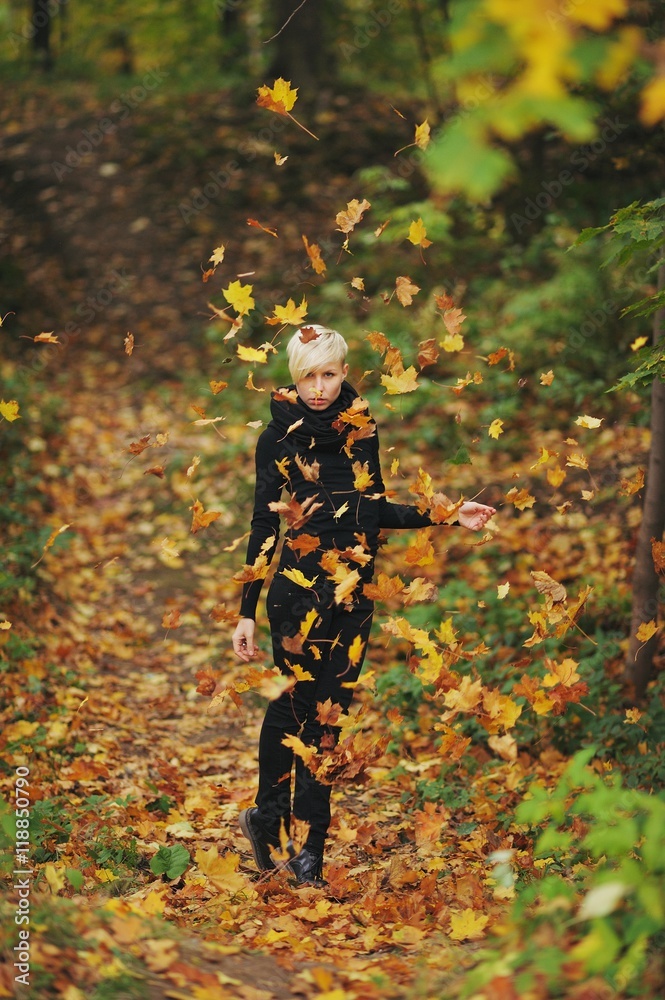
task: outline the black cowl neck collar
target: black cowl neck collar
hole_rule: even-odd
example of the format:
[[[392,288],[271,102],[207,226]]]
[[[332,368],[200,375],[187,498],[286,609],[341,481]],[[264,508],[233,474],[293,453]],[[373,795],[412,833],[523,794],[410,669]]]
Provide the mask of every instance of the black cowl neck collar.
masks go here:
[[[288,434],[288,439],[305,448],[309,448],[314,438],[314,448],[324,447],[337,450],[343,448],[349,428],[345,426],[341,432],[332,426],[341,412],[349,408],[358,396],[357,391],[345,380],[342,384],[339,397],[325,410],[318,412],[311,409],[296,395],[294,403],[286,399],[278,399],[272,394],[270,406],[272,421],[282,438]],[[290,392],[295,391],[295,385],[287,387]],[[293,427],[297,422],[299,426]]]

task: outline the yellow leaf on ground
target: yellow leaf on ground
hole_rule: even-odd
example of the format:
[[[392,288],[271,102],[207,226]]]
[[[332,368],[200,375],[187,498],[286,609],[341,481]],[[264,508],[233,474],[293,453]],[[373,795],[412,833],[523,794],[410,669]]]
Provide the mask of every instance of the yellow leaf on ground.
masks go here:
[[[483,937],[485,928],[489,920],[489,917],[476,911],[471,908],[466,908],[465,910],[451,914],[450,922],[451,926],[449,934],[450,938],[457,941],[472,940],[476,940]]]

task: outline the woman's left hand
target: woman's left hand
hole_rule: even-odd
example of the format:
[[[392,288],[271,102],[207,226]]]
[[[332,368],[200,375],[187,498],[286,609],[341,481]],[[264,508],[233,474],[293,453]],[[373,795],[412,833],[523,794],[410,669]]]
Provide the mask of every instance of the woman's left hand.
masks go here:
[[[496,513],[496,509],[490,506],[478,503],[474,501],[467,501],[461,505],[458,511],[458,521],[460,525],[471,530],[481,530],[487,522]]]

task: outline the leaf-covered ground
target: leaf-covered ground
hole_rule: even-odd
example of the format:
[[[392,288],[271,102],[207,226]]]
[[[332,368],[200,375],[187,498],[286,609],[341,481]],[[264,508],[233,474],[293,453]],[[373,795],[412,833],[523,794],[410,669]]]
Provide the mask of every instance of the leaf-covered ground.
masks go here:
[[[354,174],[370,157],[388,162],[406,136],[377,128],[368,109],[358,118],[328,106],[311,113],[321,145],[273,128],[269,117],[209,100],[174,114],[157,92],[150,112],[172,126],[168,139],[138,109],[83,162],[54,181],[54,165],[105,110],[92,102],[76,120],[66,102],[47,116],[28,100],[9,122],[2,176],[5,268],[14,262],[21,309],[4,323],[13,339],[6,375],[41,355],[46,394],[23,405],[15,429],[39,479],[26,511],[40,529],[39,597],[6,608],[3,739],[5,797],[12,802],[16,766],[28,767],[33,829],[40,846],[32,888],[31,960],[33,996],[127,996],[266,999],[293,996],[346,998],[455,996],[489,933],[502,933],[515,887],[499,876],[491,856],[509,849],[514,878],[534,882],[549,864],[533,857],[531,835],[514,821],[514,808],[533,785],[553,786],[578,743],[598,738],[610,773],[623,753],[639,760],[659,747],[647,718],[612,705],[613,718],[603,718],[609,688],[620,688],[632,541],[646,438],[631,406],[596,425],[548,405],[549,378],[530,384],[504,430],[485,416],[494,394],[523,391],[509,353],[479,357],[472,347],[422,378],[416,395],[384,395],[378,374],[366,380],[381,427],[389,485],[403,500],[428,490],[420,467],[451,495],[476,493],[501,509],[484,540],[442,526],[428,537],[394,537],[381,556],[379,571],[404,583],[380,608],[346,749],[346,776],[335,791],[326,891],[296,890],[285,873],[259,878],[237,826],[237,813],[253,801],[256,782],[255,748],[267,685],[231,656],[228,614],[235,611],[252,495],[252,450],[268,394],[245,387],[250,368],[218,334],[210,346],[201,333],[222,282],[200,279],[214,248],[223,242],[234,264],[224,277],[262,286],[264,313],[313,280],[301,238],[334,240],[335,216],[359,192]],[[191,193],[214,168],[234,175],[203,208],[188,216]],[[14,994],[12,896],[9,892],[0,997]],[[522,994],[498,968],[493,997],[549,996],[542,982]],[[450,428],[460,425],[474,463],[450,465]],[[38,334],[50,318],[56,336],[75,323],[66,347],[17,339]],[[291,180],[276,179],[273,150],[302,161]],[[607,985],[572,975],[569,996],[588,997]],[[359,320],[358,347],[381,373],[381,357],[364,343],[365,324]],[[193,532],[197,501],[220,516]],[[277,230],[280,241],[246,222],[249,217]],[[272,384],[259,365],[253,371],[259,391]],[[408,270],[396,268],[383,279],[388,290]],[[160,847],[168,868],[162,876],[153,869]],[[230,387],[214,395],[208,383],[223,379]]]

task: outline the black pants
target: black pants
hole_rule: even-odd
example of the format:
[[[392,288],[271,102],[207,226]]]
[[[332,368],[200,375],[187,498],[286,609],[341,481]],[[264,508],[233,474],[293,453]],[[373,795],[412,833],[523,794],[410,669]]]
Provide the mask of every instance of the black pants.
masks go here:
[[[334,726],[321,724],[317,717],[317,705],[330,700],[348,711],[354,690],[343,685],[356,681],[361,669],[372,622],[373,603],[363,597],[349,609],[334,602],[332,588],[325,588],[316,593],[296,585],[279,573],[274,578],[267,595],[266,604],[272,637],[274,662],[284,674],[293,675],[292,664],[313,675],[313,680],[298,680],[294,687],[269,704],[262,727],[259,744],[259,786],[256,802],[258,809],[257,820],[270,842],[278,844],[281,822],[289,832],[290,815],[310,824],[306,846],[314,853],[322,854],[330,821],[330,786],[317,781],[299,756],[295,761],[295,785],[292,792],[293,751],[281,742],[287,734],[299,735],[304,744],[318,748],[335,746],[340,730]],[[285,637],[291,639],[301,632],[302,623],[310,609],[317,610],[317,618],[309,631],[300,654],[286,650],[282,642]],[[362,654],[354,665],[349,661],[349,648],[358,635],[363,644]]]

